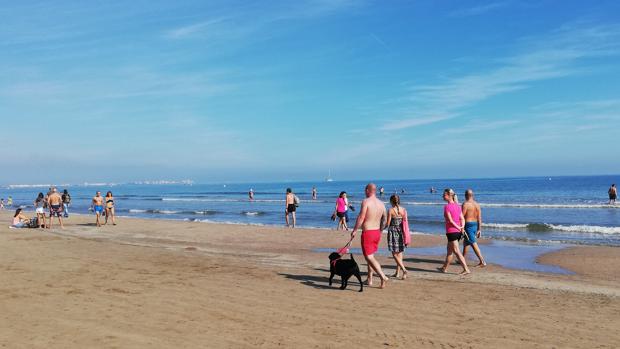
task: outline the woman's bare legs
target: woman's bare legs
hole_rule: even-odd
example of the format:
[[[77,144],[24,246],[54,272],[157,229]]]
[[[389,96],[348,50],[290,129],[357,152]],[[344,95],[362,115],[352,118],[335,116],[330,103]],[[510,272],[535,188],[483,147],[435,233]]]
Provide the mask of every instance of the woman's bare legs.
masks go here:
[[[403,261],[403,253],[401,252],[393,252],[392,254],[395,261],[397,265],[395,275],[394,273],[393,277],[398,278],[400,274],[399,273],[402,269],[403,274],[402,279],[405,279],[407,274]]]

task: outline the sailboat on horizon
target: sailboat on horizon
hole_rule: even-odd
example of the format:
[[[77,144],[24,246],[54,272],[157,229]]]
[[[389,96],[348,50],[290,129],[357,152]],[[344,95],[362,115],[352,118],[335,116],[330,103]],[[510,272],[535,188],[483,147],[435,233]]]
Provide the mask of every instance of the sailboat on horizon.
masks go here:
[[[328,175],[325,180],[327,182],[333,182],[333,180],[331,176],[331,170],[328,170]]]

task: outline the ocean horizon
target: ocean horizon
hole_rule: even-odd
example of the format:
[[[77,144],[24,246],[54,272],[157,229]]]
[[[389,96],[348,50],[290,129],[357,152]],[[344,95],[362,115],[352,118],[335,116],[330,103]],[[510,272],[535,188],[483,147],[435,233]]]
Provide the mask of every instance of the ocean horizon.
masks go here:
[[[612,175],[595,176],[556,176],[462,179],[374,180],[377,185],[385,189],[383,200],[387,203],[390,194],[400,194],[402,204],[409,209],[413,231],[428,234],[443,234],[443,224],[441,191],[447,187],[453,188],[461,198],[466,189],[472,188],[483,210],[483,236],[493,239],[532,242],[607,245],[620,246],[620,205],[607,205],[607,188],[620,177]],[[70,212],[86,214],[90,213],[90,200],[96,191],[114,191],[117,215],[121,216],[235,224],[283,226],[284,194],[286,188],[291,187],[301,200],[298,212],[299,227],[328,229],[336,226],[330,219],[338,192],[347,190],[351,203],[358,209],[363,196],[364,180],[326,182],[322,181],[198,184],[188,180],[180,181],[167,180],[126,183],[87,183],[80,185],[57,185],[60,190],[68,188],[74,200]],[[38,192],[43,191],[51,184],[9,185],[0,188],[0,198],[12,196],[14,205],[29,209]],[[311,198],[312,187],[316,187],[318,192],[317,201]],[[251,188],[254,192],[254,200],[250,201],[247,194]],[[356,218],[356,212],[351,212],[351,221]],[[432,186],[438,193],[429,193]]]

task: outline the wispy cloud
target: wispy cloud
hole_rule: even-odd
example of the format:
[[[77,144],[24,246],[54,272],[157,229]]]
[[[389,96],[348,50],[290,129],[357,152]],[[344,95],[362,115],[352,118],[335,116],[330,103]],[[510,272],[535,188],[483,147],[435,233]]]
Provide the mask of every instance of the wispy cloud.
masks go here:
[[[475,121],[455,128],[451,128],[443,130],[443,133],[448,134],[465,134],[479,132],[484,131],[488,131],[500,129],[515,125],[519,123],[517,120],[500,120],[498,121]]]
[[[579,63],[585,60],[606,56],[615,56],[620,54],[620,25],[590,27],[574,26],[566,26],[545,36],[536,38],[528,38],[521,40],[522,52],[495,62],[496,67],[484,72],[449,78],[443,83],[427,85],[417,85],[409,88],[410,93],[406,98],[411,104],[409,108],[417,110],[422,116],[431,113],[447,114],[462,113],[464,109],[495,96],[528,88],[532,84],[536,82],[588,73],[589,71],[582,68]],[[403,118],[392,122],[394,129],[400,129],[419,126],[418,118]]]
[[[487,13],[492,11],[498,9],[505,7],[511,3],[508,1],[503,1],[499,2],[493,2],[485,4],[472,7],[459,9],[450,13],[450,16],[455,17],[464,17],[475,16]]]
[[[249,8],[242,10],[238,8],[231,10],[229,15],[216,18],[211,18],[170,29],[164,32],[163,37],[167,39],[212,38],[222,38],[227,39],[244,37],[260,30],[266,26],[283,21],[302,20],[331,15],[362,4],[362,1],[344,0],[304,0],[293,2],[289,2],[268,11]]]
[[[387,131],[391,131],[404,129],[416,127],[435,123],[449,119],[455,117],[455,115],[437,115],[439,116],[416,117],[397,121],[389,122],[381,127],[381,130]]]

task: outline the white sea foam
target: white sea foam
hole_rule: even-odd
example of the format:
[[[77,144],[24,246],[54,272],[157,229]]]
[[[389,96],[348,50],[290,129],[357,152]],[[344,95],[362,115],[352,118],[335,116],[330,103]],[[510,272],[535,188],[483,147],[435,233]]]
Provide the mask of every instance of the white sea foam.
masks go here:
[[[517,208],[550,208],[571,209],[575,208],[582,209],[598,209],[602,208],[607,209],[620,209],[620,205],[596,204],[538,204],[516,203],[480,203],[480,206],[485,207],[494,207]],[[405,202],[404,204],[410,205],[425,206],[442,206],[446,204],[442,202]]]
[[[536,232],[556,231],[580,233],[607,234],[620,234],[620,227],[612,227],[584,225],[563,225],[539,223],[525,224],[501,223],[483,223],[483,227],[491,228],[499,230],[524,230]]]

